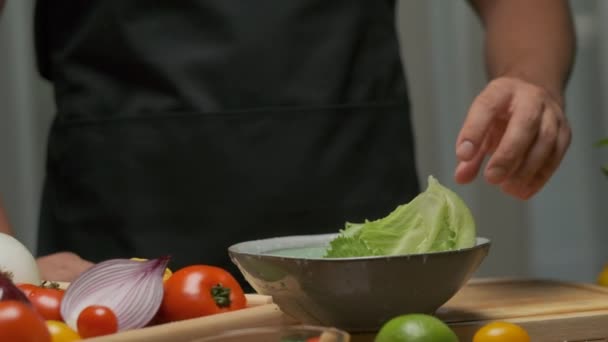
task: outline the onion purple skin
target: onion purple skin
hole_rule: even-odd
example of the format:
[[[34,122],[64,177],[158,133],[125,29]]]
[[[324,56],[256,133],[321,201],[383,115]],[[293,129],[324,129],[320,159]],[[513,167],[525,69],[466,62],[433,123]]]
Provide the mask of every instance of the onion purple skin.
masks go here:
[[[15,300],[31,305],[30,301],[29,301],[24,293],[13,283],[11,279],[1,272],[0,273],[0,301],[11,300]]]

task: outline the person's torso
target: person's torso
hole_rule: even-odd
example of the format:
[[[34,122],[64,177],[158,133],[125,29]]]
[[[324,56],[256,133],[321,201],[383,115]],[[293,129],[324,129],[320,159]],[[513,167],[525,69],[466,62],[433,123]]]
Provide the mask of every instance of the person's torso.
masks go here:
[[[38,0],[37,33],[41,68],[45,76],[55,81],[58,103],[63,115],[119,116],[116,111],[131,111],[193,109],[206,112],[280,106],[329,105],[378,101],[403,100],[406,92],[395,27],[394,0],[373,1],[357,0],[292,0],[288,1],[266,0],[255,1],[225,0],[220,1],[112,0],[75,2],[67,0]]]
[[[394,1],[344,0],[175,1],[157,0],[107,0],[101,1],[39,0],[37,12],[37,50],[41,72],[54,83],[58,112],[49,140],[48,163],[39,238],[41,254],[67,248],[95,261],[115,257],[155,257],[166,252],[175,256],[175,266],[201,262],[230,267],[226,247],[240,241],[282,235],[337,232],[345,222],[378,218],[414,196],[418,190],[406,87],[395,29]]]

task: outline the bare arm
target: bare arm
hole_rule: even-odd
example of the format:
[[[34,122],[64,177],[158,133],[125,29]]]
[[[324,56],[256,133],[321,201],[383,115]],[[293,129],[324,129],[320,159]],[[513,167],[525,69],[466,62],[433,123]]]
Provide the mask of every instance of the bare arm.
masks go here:
[[[485,157],[490,157],[483,174],[489,183],[499,186],[505,192],[518,198],[528,199],[540,190],[559,166],[571,140],[571,131],[564,112],[564,92],[574,60],[575,39],[570,10],[566,0],[470,0],[485,28],[485,51],[487,68],[491,81],[472,103],[456,143],[456,154],[459,162],[455,172],[456,181],[467,184],[476,177]]]
[[[488,72],[491,78],[506,76],[518,77],[543,87],[559,98],[563,92],[573,63],[575,39],[568,1],[562,0],[470,0],[479,15],[486,30],[486,40],[485,49]]]
[[[89,268],[94,264],[89,261],[82,259],[76,254],[69,252],[59,252],[37,258],[37,262],[43,279],[47,280],[66,281],[71,282],[80,274]],[[9,224],[9,221],[1,201],[0,202],[0,233],[13,234]],[[0,18],[5,4],[5,0],[0,0]]]
[[[6,233],[12,235],[12,232],[9,225],[8,220],[6,213],[2,204],[2,202],[0,199],[0,233]],[[6,0],[0,0],[0,18],[2,14]]]
[[[9,222],[1,201],[0,202],[0,233],[5,233],[11,235],[13,235],[9,225]]]

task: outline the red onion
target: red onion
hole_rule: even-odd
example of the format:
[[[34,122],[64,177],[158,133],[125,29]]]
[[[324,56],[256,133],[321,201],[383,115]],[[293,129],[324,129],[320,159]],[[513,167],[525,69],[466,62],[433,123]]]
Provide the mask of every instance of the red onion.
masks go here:
[[[81,311],[90,305],[100,305],[108,307],[116,314],[118,321],[118,331],[140,328],[148,324],[156,314],[161,304],[163,296],[163,275],[170,257],[162,257],[143,262],[126,259],[112,259],[97,264],[80,275],[67,289],[61,304],[61,315],[65,322],[73,329],[77,329],[77,319]]]
[[[5,273],[0,272],[0,301],[7,300],[15,300],[29,304],[30,303],[25,294],[18,288],[15,285],[9,277],[4,274]]]

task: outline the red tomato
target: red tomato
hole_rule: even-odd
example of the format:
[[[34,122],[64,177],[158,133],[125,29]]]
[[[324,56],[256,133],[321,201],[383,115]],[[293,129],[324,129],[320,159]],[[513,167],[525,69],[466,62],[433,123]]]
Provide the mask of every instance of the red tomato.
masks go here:
[[[318,342],[320,341],[320,337],[312,337],[310,338],[309,338],[305,341],[308,342]]]
[[[29,296],[33,291],[34,290],[38,289],[39,287],[35,285],[27,283],[23,283],[21,284],[16,284],[16,285],[29,299]]]
[[[29,299],[39,314],[46,320],[54,320],[61,321],[62,317],[60,311],[61,302],[65,292],[64,290],[49,288],[40,288],[35,290],[29,295]]]
[[[181,269],[176,272],[164,283],[165,291],[159,314],[165,321],[176,321],[240,309],[246,307],[246,298],[242,288],[233,276],[227,271],[218,267],[203,265],[192,265]]]
[[[20,284],[16,286],[23,291],[38,313],[46,320],[53,320],[62,321],[60,310],[61,302],[63,298],[65,291],[56,287],[47,285],[37,286],[30,284]]]
[[[118,321],[116,316],[110,308],[103,306],[93,305],[85,308],[79,315],[77,321],[77,327],[78,333],[82,338],[86,338],[111,334],[118,332]]]
[[[14,300],[8,300],[0,302],[0,341],[23,342],[51,342],[51,336],[48,330],[45,322],[41,316],[37,314],[34,310],[25,304]]]

